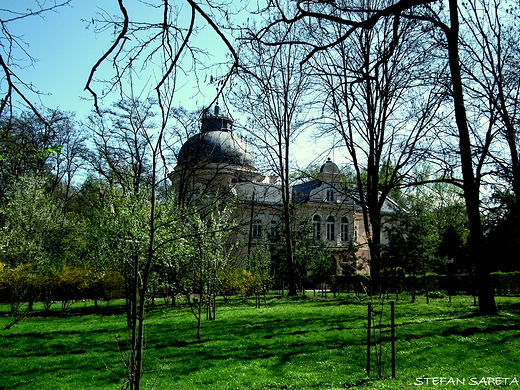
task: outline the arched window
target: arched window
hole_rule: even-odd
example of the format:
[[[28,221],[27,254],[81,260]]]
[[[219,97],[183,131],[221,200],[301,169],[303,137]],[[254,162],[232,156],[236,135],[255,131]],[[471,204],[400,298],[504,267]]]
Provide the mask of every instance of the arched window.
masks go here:
[[[342,242],[346,242],[349,241],[349,219],[345,216],[344,215],[341,219],[340,223],[341,223],[340,227],[341,239]]]
[[[318,215],[314,215],[313,220],[313,238],[316,240],[321,240],[321,217]]]
[[[335,229],[335,221],[334,217],[330,216],[327,219],[326,223],[327,235],[327,240],[331,241],[335,241],[336,240]]]

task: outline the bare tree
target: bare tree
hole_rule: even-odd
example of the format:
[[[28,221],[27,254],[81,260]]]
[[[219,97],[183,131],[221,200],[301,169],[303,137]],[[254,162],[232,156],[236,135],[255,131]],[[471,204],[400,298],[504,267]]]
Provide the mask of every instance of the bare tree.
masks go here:
[[[470,99],[468,103],[468,110],[472,116],[472,131],[482,133],[481,126],[489,128],[486,137],[479,137],[483,140],[478,147],[482,149],[489,149],[492,164],[496,166],[496,171],[490,173],[506,180],[518,198],[520,194],[520,166],[517,140],[520,104],[517,63],[518,59],[518,35],[516,31],[516,21],[509,1],[493,0],[473,0],[465,3],[459,8],[463,25],[461,49],[464,60],[461,64],[463,73],[466,77],[465,86]],[[488,10],[482,13],[482,9]]]
[[[44,110],[37,115],[31,111],[0,120],[0,153],[2,164],[0,171],[0,197],[4,194],[8,186],[24,175],[33,175],[44,180],[48,191],[61,198],[67,204],[74,194],[73,187],[76,173],[80,170],[86,153],[85,135],[75,122],[71,113],[64,113],[57,110]],[[44,121],[39,119],[43,115]]]
[[[403,185],[413,173],[414,167],[423,159],[431,144],[431,130],[435,124],[439,105],[444,101],[434,78],[424,72],[430,48],[424,33],[415,29],[416,22],[405,21],[396,16],[379,21],[375,29],[354,31],[347,40],[339,43],[327,51],[319,52],[310,61],[320,82],[324,111],[329,118],[330,126],[327,131],[340,135],[355,173],[357,196],[363,211],[365,232],[370,250],[370,272],[374,293],[379,294],[383,224],[385,212],[384,208],[390,194]],[[352,19],[366,20],[371,17],[371,11],[385,2],[371,1],[359,5],[360,10],[352,15]],[[327,30],[329,35],[342,36],[346,28],[323,21],[322,28]],[[324,33],[319,30],[316,35]]]
[[[470,243],[471,251],[476,273],[476,284],[478,289],[480,314],[491,314],[496,312],[493,289],[489,281],[489,265],[484,253],[482,246],[484,236],[480,213],[480,177],[475,174],[470,129],[465,102],[459,46],[459,12],[457,0],[449,0],[447,14],[444,13],[441,5],[435,5],[433,1],[407,0],[385,3],[372,9],[364,4],[357,6],[348,5],[344,7],[334,2],[316,2],[308,0],[296,1],[296,6],[291,15],[287,15],[280,6],[278,1],[269,2],[269,7],[276,7],[280,16],[274,21],[269,23],[256,34],[256,38],[268,44],[277,46],[285,43],[269,41],[267,33],[274,26],[313,22],[316,29],[320,28],[320,22],[327,21],[346,27],[346,31],[339,37],[333,36],[325,42],[319,42],[300,40],[291,43],[300,43],[310,48],[304,62],[319,52],[327,50],[345,41],[357,30],[376,29],[379,22],[390,16],[424,21],[439,30],[444,37],[450,78],[451,89],[450,93],[453,103],[459,148],[460,168],[462,175],[462,187],[468,215],[471,238]],[[350,15],[368,11],[369,15],[354,21]]]
[[[293,207],[291,196],[291,147],[299,136],[312,124],[309,114],[310,110],[310,102],[308,95],[310,88],[310,77],[300,69],[299,62],[302,58],[302,49],[296,45],[289,45],[270,48],[255,40],[245,39],[241,47],[241,70],[238,74],[240,82],[232,91],[237,108],[248,115],[248,131],[268,165],[268,169],[278,177],[281,191],[285,254],[289,289],[289,295],[296,295],[296,284],[294,264]],[[273,40],[290,41],[298,34],[290,28],[286,31],[271,30]]]
[[[158,113],[157,128],[151,132],[144,128],[139,130],[150,152],[150,168],[147,174],[149,211],[148,224],[143,261],[136,266],[135,273],[137,281],[136,306],[136,327],[131,347],[131,355],[128,365],[129,370],[128,387],[133,390],[140,389],[143,370],[143,359],[145,296],[149,284],[151,268],[156,257],[158,247],[163,245],[157,241],[158,229],[168,228],[168,223],[159,223],[157,199],[158,185],[167,178],[160,169],[163,160],[165,135],[172,110],[173,100],[179,90],[180,75],[191,72],[195,75],[204,53],[191,43],[198,30],[197,23],[201,23],[220,38],[233,58],[231,69],[236,65],[238,56],[219,23],[220,19],[226,22],[227,11],[223,4],[206,3],[205,8],[193,0],[186,0],[183,4],[189,9],[188,18],[181,18],[181,3],[168,0],[159,1],[155,4],[140,3],[155,11],[156,20],[140,20],[140,14],[130,15],[124,0],[118,0],[120,16],[113,17],[101,12],[94,21],[98,29],[114,29],[114,39],[112,44],[93,66],[86,82],[85,89],[91,93],[97,113],[102,114],[99,100],[105,96],[95,86],[102,64],[111,63],[114,72],[110,78],[103,83],[108,94],[115,91],[123,98],[129,97],[135,100],[133,79],[143,70],[155,65],[156,82],[147,93],[138,94],[145,97],[155,95],[156,105]]]
[[[492,314],[496,312],[493,287],[490,282],[490,270],[489,263],[484,250],[484,234],[480,210],[480,199],[482,179],[482,167],[489,154],[489,148],[491,143],[490,130],[486,132],[482,148],[478,148],[477,159],[474,158],[476,148],[473,148],[471,127],[465,102],[462,62],[460,56],[460,28],[458,0],[450,0],[447,15],[440,10],[435,10],[427,6],[423,12],[410,12],[402,13],[403,17],[426,21],[441,31],[445,42],[451,84],[449,91],[453,102],[455,123],[457,131],[458,149],[462,179],[461,185],[466,206],[470,233],[469,244],[471,256],[475,270],[475,283],[478,290],[480,314]]]

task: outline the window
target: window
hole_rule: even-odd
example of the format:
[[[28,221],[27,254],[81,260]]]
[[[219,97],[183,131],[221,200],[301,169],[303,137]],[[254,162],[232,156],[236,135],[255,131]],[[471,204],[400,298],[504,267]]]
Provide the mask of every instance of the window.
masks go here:
[[[345,216],[341,218],[341,223],[340,228],[341,232],[341,241],[344,242],[348,241],[349,239],[349,221],[347,217]]]
[[[354,242],[357,242],[358,240],[358,228],[357,224],[354,228]]]
[[[260,219],[256,219],[253,221],[252,228],[252,236],[256,238],[262,237],[262,222]]]
[[[316,240],[321,240],[321,217],[318,215],[314,215],[313,220],[313,238]]]
[[[279,222],[276,220],[271,220],[270,227],[270,235],[272,238],[276,238],[279,237],[279,232],[278,228]]]
[[[327,235],[327,240],[331,241],[335,241],[336,240],[335,231],[335,221],[334,217],[330,216],[327,219],[326,225]]]
[[[328,188],[326,192],[326,201],[331,202],[335,201],[334,200],[334,190],[332,188]]]

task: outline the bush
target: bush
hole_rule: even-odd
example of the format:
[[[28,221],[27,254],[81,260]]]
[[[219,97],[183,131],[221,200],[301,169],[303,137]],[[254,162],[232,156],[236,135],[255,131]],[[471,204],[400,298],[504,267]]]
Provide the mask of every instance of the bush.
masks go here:
[[[31,296],[34,289],[33,284],[32,265],[23,265],[16,268],[10,268],[3,266],[0,270],[0,301],[3,303],[9,303],[11,306],[11,314],[16,314],[22,302],[31,300]]]
[[[23,301],[31,304],[36,301],[44,302],[44,307],[48,310],[55,301],[61,301],[64,311],[70,302],[86,299],[100,299],[109,300],[125,297],[124,280],[119,272],[109,270],[98,273],[91,272],[85,268],[71,267],[66,266],[56,271],[43,274],[37,272],[32,265],[25,265],[15,268],[4,266],[0,268],[0,303],[11,303],[11,312],[15,314]]]
[[[492,282],[495,289],[496,295],[520,294],[520,271],[510,272],[506,273],[500,272],[495,272],[491,274]]]

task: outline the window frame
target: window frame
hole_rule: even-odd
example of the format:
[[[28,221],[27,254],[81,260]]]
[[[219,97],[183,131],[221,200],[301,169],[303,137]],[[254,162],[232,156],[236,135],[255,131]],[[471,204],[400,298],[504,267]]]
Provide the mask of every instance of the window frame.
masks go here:
[[[321,223],[322,219],[320,215],[316,214],[315,214],[312,219],[313,225],[313,230],[312,235],[313,233],[313,239],[317,241],[321,241],[322,239],[322,232]]]
[[[331,215],[329,215],[326,220],[326,233],[327,241],[337,241],[335,225],[336,225],[336,221],[334,217]]]

